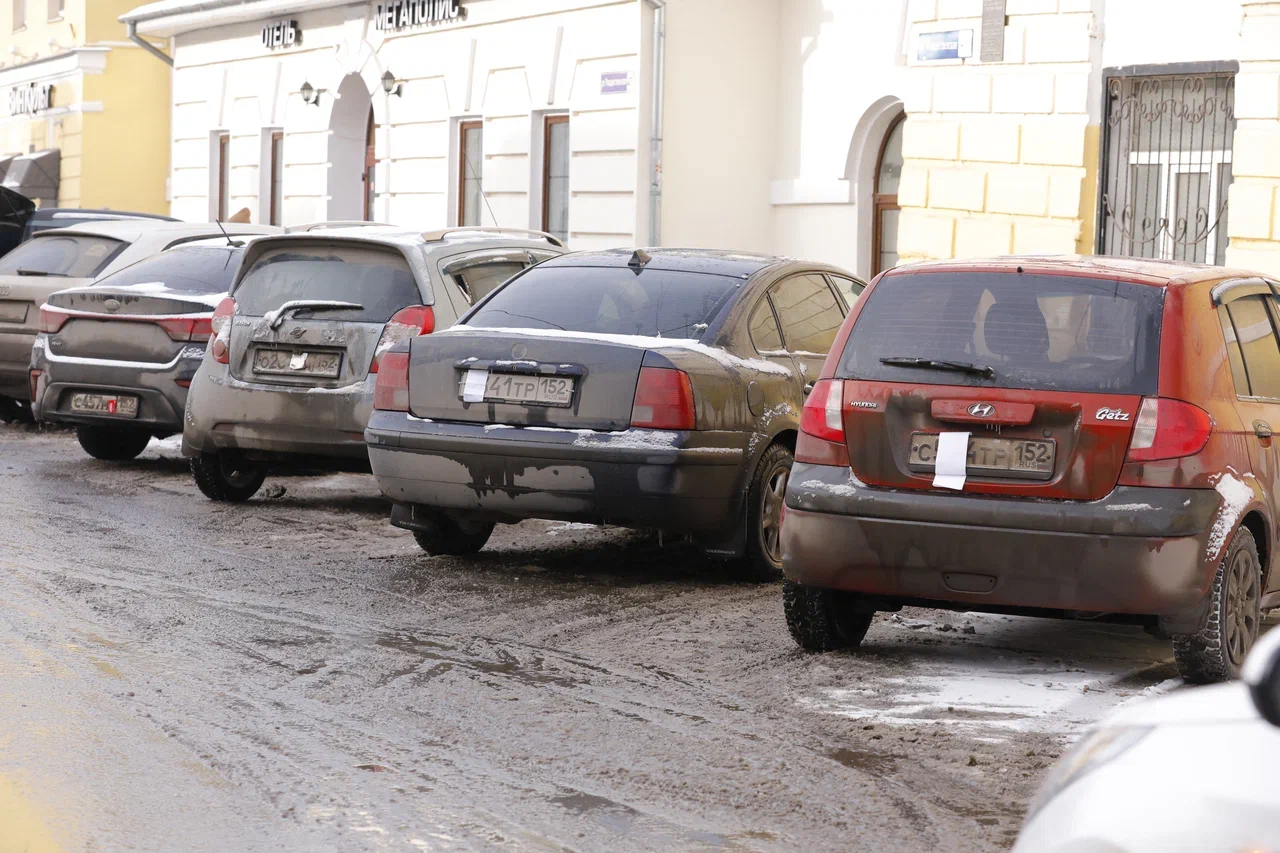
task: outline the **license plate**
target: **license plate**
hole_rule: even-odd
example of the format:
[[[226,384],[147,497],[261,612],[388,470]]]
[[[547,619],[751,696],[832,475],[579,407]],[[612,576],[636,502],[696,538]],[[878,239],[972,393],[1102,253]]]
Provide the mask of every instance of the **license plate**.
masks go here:
[[[545,376],[490,373],[485,382],[484,401],[564,407],[571,406],[575,384],[574,378],[562,376]]]
[[[1003,477],[1026,479],[1049,479],[1053,474],[1056,455],[1056,442],[1052,440],[972,437],[968,441],[967,472],[972,475],[987,474]],[[934,471],[939,437],[935,434],[912,433],[908,467],[913,471],[924,472]]]
[[[138,413],[138,397],[126,395],[109,395],[85,393],[76,393],[71,396],[71,408],[73,412],[129,418],[136,418]]]
[[[335,378],[339,375],[341,362],[341,353],[331,352],[314,352],[260,348],[255,351],[253,367],[255,373],[282,375],[293,375]]]

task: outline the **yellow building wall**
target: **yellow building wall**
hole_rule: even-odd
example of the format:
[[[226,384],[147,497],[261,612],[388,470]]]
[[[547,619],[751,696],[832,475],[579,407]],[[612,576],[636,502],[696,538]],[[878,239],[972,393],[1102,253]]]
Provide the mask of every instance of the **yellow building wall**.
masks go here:
[[[107,59],[106,71],[100,75],[86,75],[84,79],[85,102],[102,101],[103,112],[86,112],[83,116],[83,152],[81,156],[81,204],[86,207],[104,207],[162,214],[170,212],[165,190],[170,158],[170,70],[158,59],[138,48],[113,48]],[[64,181],[67,158],[64,151]]]

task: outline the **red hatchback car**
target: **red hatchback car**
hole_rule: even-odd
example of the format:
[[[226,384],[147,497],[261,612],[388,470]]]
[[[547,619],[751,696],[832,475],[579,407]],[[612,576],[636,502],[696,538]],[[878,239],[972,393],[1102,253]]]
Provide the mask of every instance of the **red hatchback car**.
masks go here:
[[[1275,572],[1280,461],[1272,427],[1280,428],[1280,285],[1258,274],[1183,263],[1111,258],[1044,257],[941,262],[898,268],[879,277],[853,307],[806,402],[783,519],[784,606],[790,633],[807,650],[858,646],[876,612],[914,606],[1135,622],[1172,639],[1179,671],[1188,682],[1211,682],[1236,677],[1267,609],[1280,605],[1280,572]]]

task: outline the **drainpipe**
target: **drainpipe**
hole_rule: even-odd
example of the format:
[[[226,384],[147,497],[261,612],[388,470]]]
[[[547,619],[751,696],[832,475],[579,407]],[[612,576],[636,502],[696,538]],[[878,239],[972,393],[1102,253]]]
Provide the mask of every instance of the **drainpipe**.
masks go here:
[[[136,22],[131,21],[127,23],[127,35],[128,39],[136,44],[171,67],[174,65],[174,59],[138,35],[136,31]]]
[[[653,10],[652,105],[652,115],[650,209],[649,238],[648,245],[655,247],[661,245],[662,157],[664,100],[665,56],[665,22],[666,0],[645,0]]]

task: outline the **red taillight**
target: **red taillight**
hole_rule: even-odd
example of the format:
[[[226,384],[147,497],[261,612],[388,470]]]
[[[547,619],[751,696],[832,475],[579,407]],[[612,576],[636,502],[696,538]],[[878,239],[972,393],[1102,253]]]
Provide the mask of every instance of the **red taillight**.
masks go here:
[[[844,382],[838,380],[818,380],[806,399],[801,416],[801,434],[797,442],[796,461],[812,464],[831,465],[849,465],[843,418],[844,410],[843,406]]]
[[[30,387],[31,399],[33,402],[38,400],[38,388],[39,380],[42,375],[42,370],[30,370]]]
[[[642,367],[639,375],[631,418],[631,427],[679,430],[693,430],[696,423],[693,392],[688,374],[677,369]]]
[[[69,314],[53,308],[47,305],[40,307],[39,325],[40,324],[40,333],[51,334],[57,334],[69,318]]]
[[[209,321],[209,332],[214,338],[210,350],[215,362],[222,364],[229,364],[229,341],[231,329],[231,320],[237,308],[236,301],[229,295],[220,302]]]
[[[379,373],[381,355],[399,342],[415,337],[433,333],[435,326],[434,310],[429,306],[418,305],[404,308],[397,312],[386,324],[375,350],[375,355],[370,368],[370,373]]]
[[[381,368],[377,373],[377,377],[374,394],[374,408],[378,410],[408,412],[409,408],[408,392],[409,370],[409,352],[384,352],[380,358]]]
[[[1212,422],[1208,413],[1193,405],[1179,400],[1163,398],[1145,398],[1142,403],[1136,419],[1126,462],[1144,462],[1185,457],[1197,454],[1205,447],[1212,431]]]
[[[162,327],[172,340],[182,342],[207,342],[211,336],[212,318],[208,317],[174,317],[155,320],[158,325]]]
[[[191,379],[178,379],[174,381],[179,387],[186,388],[190,388],[191,384]]]

